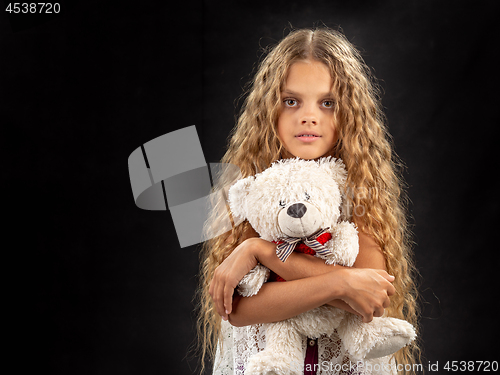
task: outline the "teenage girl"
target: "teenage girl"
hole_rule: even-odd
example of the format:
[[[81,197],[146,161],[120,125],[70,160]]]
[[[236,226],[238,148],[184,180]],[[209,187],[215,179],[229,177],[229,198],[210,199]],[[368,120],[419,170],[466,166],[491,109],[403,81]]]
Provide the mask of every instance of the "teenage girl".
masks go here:
[[[260,65],[231,136],[228,149],[221,162],[239,166],[243,178],[266,170],[276,160],[297,157],[310,160],[328,156],[342,159],[348,172],[343,215],[357,225],[359,236],[359,254],[353,268],[325,264],[323,260],[306,254],[292,253],[285,264],[277,258],[275,244],[262,240],[247,221],[234,226],[233,230],[204,243],[202,255],[199,325],[203,350],[202,363],[208,356],[214,363],[213,373],[219,375],[243,374],[249,356],[265,347],[265,323],[283,320],[325,304],[331,305],[361,316],[365,323],[384,314],[406,320],[417,327],[416,289],[413,279],[414,267],[411,260],[406,216],[401,196],[401,181],[396,171],[397,165],[385,124],[376,87],[372,82],[370,73],[356,49],[339,32],[323,28],[313,30],[305,29],[293,31],[271,50]],[[351,363],[336,335],[318,339],[318,374],[370,373],[368,368]],[[245,298],[234,293],[237,283],[258,263],[263,264],[288,282],[266,282],[256,296]],[[418,360],[419,346],[415,343],[402,349],[385,362],[400,370]],[[220,201],[209,225],[214,226],[227,212],[225,203]],[[223,174],[219,183],[227,188],[234,182],[234,177]],[[394,373],[384,369],[375,373]]]

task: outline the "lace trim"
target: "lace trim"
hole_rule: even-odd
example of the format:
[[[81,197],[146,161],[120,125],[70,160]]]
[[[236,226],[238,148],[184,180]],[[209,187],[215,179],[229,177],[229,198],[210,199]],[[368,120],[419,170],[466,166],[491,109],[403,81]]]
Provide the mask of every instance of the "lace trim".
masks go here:
[[[214,365],[213,375],[244,375],[246,364],[250,356],[264,350],[266,341],[266,330],[269,324],[259,324],[243,327],[233,327],[226,321],[222,321],[222,349],[219,344]],[[331,337],[321,336],[318,340],[318,353],[319,361],[317,369],[317,375],[390,375],[398,374],[388,357],[381,358],[364,362],[364,366],[359,366],[351,362],[342,344],[340,339],[335,332]],[[306,339],[304,337],[302,348],[305,355],[306,349]]]

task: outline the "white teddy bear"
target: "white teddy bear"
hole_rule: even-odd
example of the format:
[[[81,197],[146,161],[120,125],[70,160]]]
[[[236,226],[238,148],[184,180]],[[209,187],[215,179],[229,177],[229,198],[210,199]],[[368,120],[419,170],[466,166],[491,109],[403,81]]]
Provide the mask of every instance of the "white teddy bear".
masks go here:
[[[341,160],[328,157],[315,161],[302,160],[298,158],[279,161],[263,172],[237,181],[229,190],[229,204],[235,220],[247,220],[263,239],[278,243],[276,253],[283,262],[299,242],[303,242],[328,264],[335,264],[352,267],[358,254],[358,235],[355,227],[351,222],[341,220],[342,190],[345,184],[347,173]],[[415,331],[412,325],[403,320],[387,317],[375,318],[369,323],[363,323],[360,317],[329,305],[324,305],[284,321],[269,324],[266,333],[266,349],[250,357],[245,375],[270,374],[291,375],[302,374],[302,367],[289,365],[305,363],[302,345],[303,337],[316,338],[324,334],[332,335],[335,329],[352,360],[366,360],[392,354],[415,339]],[[259,264],[242,279],[238,287],[238,292],[245,297],[257,294],[263,283],[267,281],[270,270]]]

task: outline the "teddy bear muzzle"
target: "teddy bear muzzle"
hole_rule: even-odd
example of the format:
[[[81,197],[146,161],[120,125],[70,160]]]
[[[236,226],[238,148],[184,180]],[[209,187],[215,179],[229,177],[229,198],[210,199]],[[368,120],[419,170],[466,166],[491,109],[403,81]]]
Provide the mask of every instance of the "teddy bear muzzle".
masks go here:
[[[321,213],[315,206],[307,202],[293,202],[284,207],[278,214],[278,224],[282,232],[289,237],[307,237],[313,234],[319,230],[321,225]]]

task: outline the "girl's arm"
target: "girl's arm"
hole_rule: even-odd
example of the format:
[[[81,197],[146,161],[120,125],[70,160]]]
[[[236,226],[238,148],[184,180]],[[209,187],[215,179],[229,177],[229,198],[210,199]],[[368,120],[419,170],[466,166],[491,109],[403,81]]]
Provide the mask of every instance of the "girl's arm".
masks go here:
[[[356,311],[360,311],[364,322],[370,322],[374,316],[382,316],[385,308],[390,305],[389,296],[395,292],[391,282],[394,278],[381,270],[338,268],[337,270],[320,275],[286,282],[275,282],[265,283],[257,295],[250,297],[235,296],[232,311],[228,316],[231,324],[237,326],[244,326],[259,323],[268,323],[283,320],[325,304],[332,300],[341,298],[348,302]]]
[[[284,264],[275,256],[275,245],[259,238],[250,238],[240,244],[216,270],[210,289],[218,313],[226,320],[231,313],[230,319],[234,325],[243,325],[255,323],[282,320],[326,303],[363,316],[364,321],[371,321],[374,316],[381,316],[389,303],[388,297],[394,293],[394,289],[390,283],[394,279],[385,272],[385,258],[373,239],[365,234],[359,233],[360,251],[354,266],[358,268],[373,268],[364,270],[344,268],[340,266],[326,265],[323,259],[293,252]],[[293,280],[297,282],[277,283],[266,283],[255,297],[248,298],[235,297],[234,305],[232,300],[234,289],[245,274],[258,263],[260,262],[287,280]],[[246,235],[250,237],[258,234],[254,232]],[[278,310],[271,306],[281,306]]]

